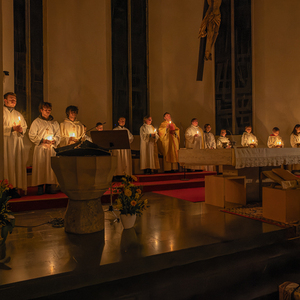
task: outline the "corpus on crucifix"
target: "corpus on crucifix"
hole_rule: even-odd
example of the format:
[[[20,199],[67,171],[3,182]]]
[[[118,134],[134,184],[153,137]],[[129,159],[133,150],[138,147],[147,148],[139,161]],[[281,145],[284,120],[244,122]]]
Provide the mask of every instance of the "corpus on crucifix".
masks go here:
[[[199,38],[207,37],[206,41],[205,58],[207,60],[211,60],[212,58],[211,50],[214,45],[218,35],[221,21],[220,5],[221,5],[222,0],[207,0],[209,7],[201,24],[199,31]]]

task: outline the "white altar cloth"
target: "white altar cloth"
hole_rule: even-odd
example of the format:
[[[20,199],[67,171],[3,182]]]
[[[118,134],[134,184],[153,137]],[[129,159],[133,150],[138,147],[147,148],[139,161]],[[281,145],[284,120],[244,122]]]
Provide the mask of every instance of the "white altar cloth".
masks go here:
[[[234,149],[235,160],[234,158],[235,164],[235,168],[238,169],[246,167],[254,167],[271,166],[275,166],[296,164],[300,164],[300,148],[238,148],[238,147]]]

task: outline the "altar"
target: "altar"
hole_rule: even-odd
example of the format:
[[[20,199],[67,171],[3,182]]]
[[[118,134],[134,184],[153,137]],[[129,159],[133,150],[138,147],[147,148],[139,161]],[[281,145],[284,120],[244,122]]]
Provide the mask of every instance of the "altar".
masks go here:
[[[246,196],[247,202],[254,202],[262,199],[262,186],[267,184],[262,181],[260,174],[263,171],[278,167],[279,168],[285,165],[300,164],[300,148],[255,148],[236,147],[228,149],[206,149],[202,150],[188,149],[183,148],[179,149],[179,164],[183,166],[186,164],[223,166],[223,176],[244,176],[246,185]]]

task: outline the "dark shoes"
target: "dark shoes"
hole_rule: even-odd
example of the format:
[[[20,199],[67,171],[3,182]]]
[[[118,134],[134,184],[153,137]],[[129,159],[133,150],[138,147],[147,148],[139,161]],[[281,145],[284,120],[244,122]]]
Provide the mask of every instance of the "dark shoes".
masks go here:
[[[40,185],[39,184],[38,189],[37,195],[43,195],[44,193],[44,185]]]
[[[17,198],[21,198],[21,195],[18,193],[16,188],[12,188],[14,189],[10,189],[9,192],[10,193],[8,193],[11,198],[12,199]]]
[[[48,194],[56,194],[56,192],[52,185],[50,184],[46,184],[45,187],[45,193]]]

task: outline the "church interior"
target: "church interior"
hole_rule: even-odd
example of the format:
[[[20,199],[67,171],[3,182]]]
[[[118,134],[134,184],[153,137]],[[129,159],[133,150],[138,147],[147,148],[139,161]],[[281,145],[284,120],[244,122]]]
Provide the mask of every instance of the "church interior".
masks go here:
[[[154,127],[158,128],[163,121],[165,112],[169,112],[180,131],[180,148],[185,149],[185,130],[190,126],[192,118],[197,118],[200,127],[211,124],[213,134],[217,137],[222,129],[226,129],[229,137],[238,147],[245,126],[251,125],[258,141],[258,149],[267,147],[267,141],[274,127],[278,127],[286,148],[291,148],[290,135],[295,125],[300,123],[298,101],[300,93],[300,41],[299,0],[129,0],[0,0],[0,57],[0,67],[3,71],[2,95],[13,90],[17,95],[17,110],[21,112],[29,127],[38,114],[38,104],[43,101],[52,103],[52,115],[58,123],[64,122],[66,106],[74,105],[79,108],[78,118],[88,129],[94,130],[98,121],[104,123],[104,130],[113,130],[121,116],[126,118],[126,127],[133,133],[132,153],[138,155],[140,144],[139,130],[146,115],[152,117]],[[93,299],[231,299],[245,299],[268,300],[279,299],[279,286],[287,281],[300,283],[299,234],[296,226],[280,226],[276,223],[263,222],[222,211],[237,206],[231,203],[210,205],[204,190],[207,183],[218,194],[222,184],[204,179],[216,175],[220,170],[188,172],[181,166],[178,174],[167,173],[167,181],[174,175],[174,186],[165,189],[174,190],[173,194],[163,193],[157,182],[144,184],[144,197],[148,199],[149,207],[137,220],[133,228],[125,230],[109,209],[109,195],[101,196],[104,212],[104,230],[95,233],[78,235],[66,232],[62,226],[56,226],[50,221],[64,219],[68,200],[66,196],[46,202],[36,198],[31,199],[28,207],[11,202],[16,220],[15,228],[6,241],[4,260],[0,260],[0,297],[4,299]],[[210,4],[219,6],[221,14],[220,24],[208,54],[209,36],[199,37],[199,29]],[[24,137],[28,177],[28,192],[36,190],[30,186],[33,146],[27,133]],[[243,178],[245,202],[252,204],[261,201],[261,191],[253,191],[250,182]],[[196,192],[199,200],[185,201],[180,198],[179,188]],[[3,126],[0,132],[0,179],[4,179],[3,163],[4,159]],[[133,156],[132,173],[143,178],[138,159]],[[160,158],[161,167],[156,177],[165,175],[162,154]],[[238,176],[249,176],[241,170]],[[227,199],[234,194],[228,189]]]

